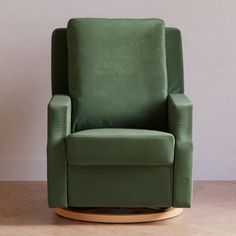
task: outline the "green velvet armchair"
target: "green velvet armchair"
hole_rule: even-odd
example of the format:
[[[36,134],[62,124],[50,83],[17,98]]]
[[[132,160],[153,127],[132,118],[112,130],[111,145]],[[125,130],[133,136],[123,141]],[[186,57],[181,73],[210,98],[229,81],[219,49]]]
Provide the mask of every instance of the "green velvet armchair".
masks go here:
[[[192,195],[192,162],[193,158],[192,129],[192,103],[184,94],[182,50],[181,35],[179,29],[166,27],[164,21],[157,19],[83,19],[70,19],[67,28],[56,29],[52,36],[52,98],[48,106],[48,135],[47,156],[48,178],[48,200],[50,208],[89,207],[145,207],[149,208],[164,207],[190,207]]]

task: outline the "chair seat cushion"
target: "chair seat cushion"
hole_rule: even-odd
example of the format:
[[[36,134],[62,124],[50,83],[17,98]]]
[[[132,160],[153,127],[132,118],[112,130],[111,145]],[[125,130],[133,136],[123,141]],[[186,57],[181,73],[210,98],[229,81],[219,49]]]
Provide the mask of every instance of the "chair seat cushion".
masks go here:
[[[173,163],[174,159],[174,137],[172,134],[158,131],[137,129],[103,128],[99,129],[94,129],[86,130],[74,133],[68,136],[66,140],[67,144],[67,153],[68,163],[71,165],[130,165],[134,166],[141,165],[169,165]]]

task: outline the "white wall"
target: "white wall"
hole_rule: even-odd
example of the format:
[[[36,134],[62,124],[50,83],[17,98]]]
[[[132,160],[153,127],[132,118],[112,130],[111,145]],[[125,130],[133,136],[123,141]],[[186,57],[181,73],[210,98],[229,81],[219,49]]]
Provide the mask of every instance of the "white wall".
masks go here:
[[[186,94],[192,99],[194,106],[195,175],[195,179],[236,179],[236,129],[235,125],[236,109],[236,75],[235,71],[236,65],[236,2],[232,0],[197,0],[193,1],[185,0],[174,1],[168,0],[66,0],[0,0],[0,7],[0,157],[0,179],[44,179],[46,175],[46,127],[47,123],[46,112],[47,104],[50,98],[50,39],[52,30],[57,27],[65,27],[69,18],[78,17],[97,17],[134,18],[155,17],[165,19],[167,26],[175,26],[182,29],[185,66],[185,80]]]

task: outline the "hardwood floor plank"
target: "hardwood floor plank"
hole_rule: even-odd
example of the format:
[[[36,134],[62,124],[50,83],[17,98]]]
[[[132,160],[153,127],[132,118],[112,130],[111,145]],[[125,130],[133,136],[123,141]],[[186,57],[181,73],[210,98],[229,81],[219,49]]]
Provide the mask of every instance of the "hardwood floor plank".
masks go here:
[[[236,236],[236,181],[204,181],[194,182],[193,205],[191,209],[185,209],[183,214],[177,217],[172,219],[155,222],[132,224],[101,224],[76,221],[63,218],[56,215],[53,209],[49,209],[47,205],[47,193],[46,182],[34,181],[4,181],[0,183],[0,236],[50,235],[63,236],[67,235],[71,236],[75,235],[88,236],[94,235],[99,236],[105,236],[109,235],[149,236],[159,235],[172,236],[189,236],[193,235],[200,236]]]

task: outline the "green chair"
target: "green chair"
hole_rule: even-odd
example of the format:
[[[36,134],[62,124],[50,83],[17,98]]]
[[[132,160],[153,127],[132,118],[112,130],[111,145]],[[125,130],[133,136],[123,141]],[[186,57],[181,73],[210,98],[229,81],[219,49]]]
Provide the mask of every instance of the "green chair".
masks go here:
[[[81,209],[102,208],[127,208],[131,209],[144,208],[185,208],[191,206],[192,190],[192,163],[193,159],[192,128],[192,103],[184,94],[182,50],[181,35],[178,29],[165,27],[164,21],[157,19],[83,19],[70,19],[67,29],[61,28],[54,31],[52,37],[52,98],[48,107],[48,135],[47,156],[48,178],[48,203],[51,208]]]

